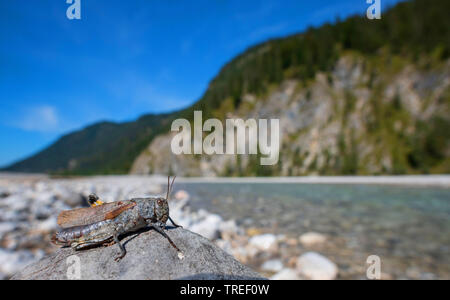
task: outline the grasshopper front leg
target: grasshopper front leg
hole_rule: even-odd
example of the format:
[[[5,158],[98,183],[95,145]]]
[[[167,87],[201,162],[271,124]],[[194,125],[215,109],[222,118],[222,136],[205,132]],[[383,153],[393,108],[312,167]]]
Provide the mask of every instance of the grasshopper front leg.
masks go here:
[[[183,226],[179,225],[174,222],[170,216],[168,217],[171,222],[176,228],[180,227],[183,228]]]
[[[179,252],[181,252],[180,250],[174,243],[166,233],[164,232],[165,224],[160,223],[156,223],[150,226],[153,228],[167,239],[172,246],[173,247]]]
[[[121,260],[126,254],[126,250],[124,246],[120,243],[119,236],[119,234],[115,233],[117,234],[114,234],[113,238],[115,242],[116,243],[117,243],[120,249],[121,253],[121,254],[113,259],[117,262]]]

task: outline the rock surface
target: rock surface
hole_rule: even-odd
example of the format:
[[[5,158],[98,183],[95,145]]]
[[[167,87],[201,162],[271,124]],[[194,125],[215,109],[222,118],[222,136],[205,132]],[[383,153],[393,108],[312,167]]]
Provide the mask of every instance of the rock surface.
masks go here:
[[[267,251],[271,249],[272,248],[276,247],[277,239],[275,235],[271,234],[263,234],[261,235],[257,235],[250,238],[249,243],[251,245],[263,251]]]
[[[269,279],[274,280],[301,280],[296,271],[297,270],[289,269],[291,268],[287,268],[280,271],[274,275]]]
[[[338,273],[338,269],[336,265],[327,258],[320,254],[313,252],[307,252],[299,257],[297,261],[297,269],[301,275],[307,279],[316,280],[331,280],[335,279]]]
[[[313,232],[307,232],[309,233],[302,234],[299,238],[299,239],[303,246],[308,247],[309,247],[324,243],[326,240],[327,239],[325,235],[319,233]]]
[[[82,251],[75,251],[70,248],[64,248],[30,265],[15,275],[12,279],[67,279],[73,270],[75,264],[68,258],[74,255],[78,256],[80,260],[80,277],[85,280],[94,279],[227,279],[263,279],[263,277],[237,261],[231,256],[206,239],[199,235],[183,229],[168,229],[167,233],[184,254],[184,258],[180,259],[177,252],[162,235],[153,230],[149,230],[127,236],[121,240],[127,250],[127,254],[120,262],[115,262],[114,258],[119,252],[117,245],[106,247],[102,246]]]
[[[215,239],[219,236],[220,232],[219,229],[221,224],[223,220],[222,219],[219,215],[215,214],[206,214],[205,212],[206,215],[202,220],[195,224],[191,226],[190,227],[191,230],[209,239]]]
[[[279,259],[273,259],[267,261],[262,264],[261,268],[263,271],[274,272],[278,272],[282,270],[283,268],[283,264],[281,260]]]

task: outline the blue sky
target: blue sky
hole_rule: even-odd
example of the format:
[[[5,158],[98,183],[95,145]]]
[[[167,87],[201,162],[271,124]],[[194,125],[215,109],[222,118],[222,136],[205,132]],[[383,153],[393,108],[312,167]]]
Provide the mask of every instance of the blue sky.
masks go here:
[[[274,37],[279,37],[303,31],[310,25],[315,26],[354,14],[364,14],[368,6],[365,0],[269,1],[193,0],[189,1],[165,0],[156,1],[146,0],[81,0],[81,20],[70,20],[66,18],[67,0],[1,0],[0,5],[0,141],[0,166],[5,165],[34,153],[47,146],[63,134],[101,120],[122,121],[132,120],[145,113],[170,111],[188,106],[200,98],[211,80],[225,63],[250,46]],[[382,7],[398,2],[397,0],[382,0]]]

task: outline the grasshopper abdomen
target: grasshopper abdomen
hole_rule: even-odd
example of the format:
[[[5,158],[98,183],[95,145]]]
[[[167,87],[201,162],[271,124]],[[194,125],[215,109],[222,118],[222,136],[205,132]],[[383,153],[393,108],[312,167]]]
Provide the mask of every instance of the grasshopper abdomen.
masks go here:
[[[87,243],[91,242],[95,240],[98,241],[102,236],[106,240],[109,234],[109,237],[113,236],[109,232],[108,228],[112,221],[110,220],[106,220],[86,225],[76,226],[65,228],[55,234],[52,238],[52,242],[59,245],[67,246],[71,246],[78,245],[82,243]]]

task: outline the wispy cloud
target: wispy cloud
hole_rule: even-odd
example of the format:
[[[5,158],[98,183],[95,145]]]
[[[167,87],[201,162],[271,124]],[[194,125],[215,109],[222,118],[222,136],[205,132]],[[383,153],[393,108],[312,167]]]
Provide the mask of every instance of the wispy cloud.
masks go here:
[[[61,131],[61,123],[60,118],[57,111],[55,107],[48,105],[39,105],[41,106],[30,107],[25,109],[21,115],[16,119],[9,123],[14,127],[19,128],[27,131],[50,132],[57,132]]]
[[[135,70],[124,71],[119,78],[115,77],[103,83],[105,88],[111,96],[111,98],[117,101],[122,101],[127,103],[127,107],[122,111],[126,116],[134,115],[138,112],[166,112],[183,108],[192,103],[193,100],[178,95],[172,91],[168,90],[161,90],[155,82],[151,81],[139,72]],[[170,80],[172,76],[169,69],[163,68],[157,75],[157,80]]]
[[[154,86],[150,84],[143,83],[142,85],[136,87],[134,91],[131,95],[135,105],[144,109],[146,108],[147,111],[160,112],[166,112],[183,108],[187,106],[192,103],[192,99],[187,99],[174,95],[167,91],[163,92],[158,89]]]

